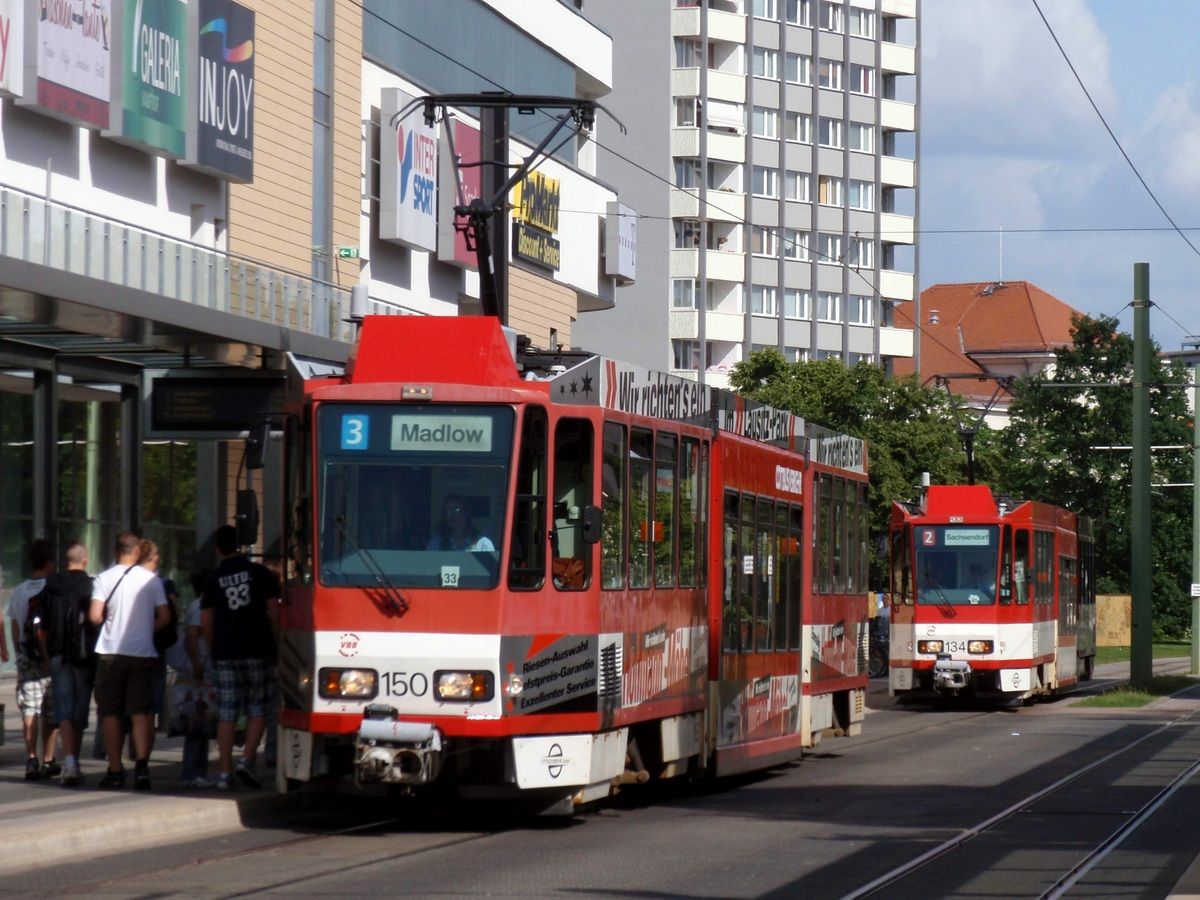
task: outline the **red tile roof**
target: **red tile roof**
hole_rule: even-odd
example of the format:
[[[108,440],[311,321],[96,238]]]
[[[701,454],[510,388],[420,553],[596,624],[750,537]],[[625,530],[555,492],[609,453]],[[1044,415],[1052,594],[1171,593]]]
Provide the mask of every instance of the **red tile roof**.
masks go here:
[[[977,373],[985,376],[989,371],[989,358],[1005,357],[1005,375],[1024,357],[1029,357],[1027,369],[1040,368],[1047,353],[1071,342],[1071,319],[1078,311],[1028,281],[933,285],[921,293],[922,324],[916,338],[920,341],[922,382],[939,375]],[[955,394],[989,397],[996,385],[990,379],[981,382],[973,378],[954,381]],[[913,328],[914,305],[906,304],[896,308],[895,325],[900,328]],[[912,358],[896,358],[893,364],[896,375],[910,375],[914,370]]]

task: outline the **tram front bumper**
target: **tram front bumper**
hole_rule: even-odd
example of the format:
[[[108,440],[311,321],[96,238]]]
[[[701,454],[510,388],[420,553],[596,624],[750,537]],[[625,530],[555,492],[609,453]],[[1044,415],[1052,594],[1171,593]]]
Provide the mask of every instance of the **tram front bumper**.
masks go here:
[[[970,679],[972,671],[970,664],[964,660],[953,660],[946,653],[938,656],[933,668],[933,688],[939,692],[947,690],[956,691],[966,688]]]
[[[355,740],[355,780],[360,784],[393,784],[416,785],[428,784],[436,779],[441,767],[442,757],[442,735],[437,727],[429,723],[398,721],[392,708],[369,710],[365,716]]]

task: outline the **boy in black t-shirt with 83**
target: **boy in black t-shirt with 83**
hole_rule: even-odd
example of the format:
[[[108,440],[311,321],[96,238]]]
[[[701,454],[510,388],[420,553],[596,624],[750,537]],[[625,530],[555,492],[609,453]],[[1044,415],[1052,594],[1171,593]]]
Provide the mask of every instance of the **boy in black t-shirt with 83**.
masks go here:
[[[266,567],[252,562],[240,552],[235,529],[227,524],[217,529],[213,540],[222,561],[207,582],[201,601],[201,627],[210,651],[217,691],[217,736],[220,772],[217,783],[217,790],[230,790],[233,772],[249,787],[261,786],[255,768],[258,746],[264,733],[274,662],[280,591],[278,580]],[[234,769],[232,758],[235,727],[239,714],[244,710],[247,720],[243,757]]]

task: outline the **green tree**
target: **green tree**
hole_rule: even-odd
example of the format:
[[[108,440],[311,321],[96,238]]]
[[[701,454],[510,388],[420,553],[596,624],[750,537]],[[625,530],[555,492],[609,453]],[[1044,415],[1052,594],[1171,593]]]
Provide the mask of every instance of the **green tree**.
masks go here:
[[[1010,410],[1011,425],[997,436],[1001,461],[998,484],[1011,495],[1055,503],[1094,519],[1096,536],[1097,584],[1101,591],[1128,593],[1130,585],[1131,453],[1126,449],[1104,449],[1130,446],[1132,429],[1133,340],[1119,331],[1113,317],[1075,317],[1072,344],[1057,351],[1054,369],[1017,382]],[[1182,636],[1191,614],[1187,588],[1191,572],[1191,493],[1184,488],[1157,488],[1151,499],[1154,615],[1156,635]],[[1190,380],[1185,366],[1160,359],[1155,345],[1155,381],[1150,390],[1151,445],[1191,447],[1192,434],[1184,384]],[[1191,456],[1188,450],[1152,451],[1151,478],[1153,484],[1191,483]]]
[[[954,409],[955,399],[943,391],[921,387],[914,376],[900,379],[887,376],[879,367],[863,362],[848,368],[836,359],[790,363],[775,349],[756,351],[732,369],[730,386],[748,398],[797,413],[807,421],[863,439],[868,443],[872,536],[886,535],[892,501],[915,499],[922,472],[928,472],[934,483],[951,484],[964,482],[964,456]],[[878,553],[878,545],[873,542],[873,553]]]

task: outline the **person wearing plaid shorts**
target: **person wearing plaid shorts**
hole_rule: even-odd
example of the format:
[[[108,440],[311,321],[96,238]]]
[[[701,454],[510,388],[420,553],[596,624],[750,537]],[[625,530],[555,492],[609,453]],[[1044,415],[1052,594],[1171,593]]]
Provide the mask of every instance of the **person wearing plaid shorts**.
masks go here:
[[[235,528],[227,525],[217,529],[213,541],[222,560],[209,579],[201,599],[201,626],[210,654],[217,690],[217,739],[219,755],[218,791],[232,788],[232,774],[249,787],[261,786],[255,768],[258,747],[264,734],[271,693],[281,590],[277,579],[266,567],[250,561],[240,552]],[[233,750],[236,722],[243,711],[246,717],[246,731],[242,759],[233,767]]]
[[[46,661],[39,657],[30,657],[25,629],[30,602],[43,591],[47,576],[54,571],[54,557],[52,545],[43,538],[30,544],[28,559],[32,577],[14,588],[10,597],[7,612],[13,643],[16,653],[17,680],[16,699],[21,716],[27,760],[25,774],[27,781],[56,776],[61,771],[55,759],[58,730],[54,712],[50,675]],[[39,761],[38,748],[39,732],[42,739],[42,753]]]

